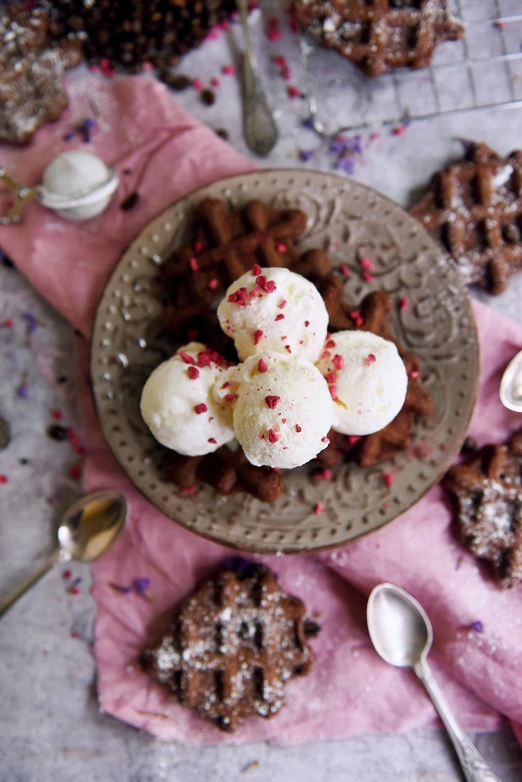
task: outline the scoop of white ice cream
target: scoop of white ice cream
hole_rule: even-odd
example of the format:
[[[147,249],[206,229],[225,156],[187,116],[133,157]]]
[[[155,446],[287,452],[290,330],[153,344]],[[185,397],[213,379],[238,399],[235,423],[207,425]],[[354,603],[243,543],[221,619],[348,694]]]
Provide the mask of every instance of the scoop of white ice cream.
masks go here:
[[[305,358],[313,363],[318,359],[327,333],[328,315],[323,300],[316,287],[302,276],[283,268],[263,268],[254,266],[252,271],[245,273],[230,286],[216,311],[222,328],[234,341],[240,360],[267,350]]]
[[[234,438],[232,423],[232,407],[229,401],[215,397],[212,392],[214,386],[218,386],[227,367],[227,361],[200,343],[192,342],[179,350],[174,356],[157,367],[146,381],[141,398],[141,412],[154,437],[165,446],[187,456],[203,455],[214,451]]]
[[[255,466],[266,465],[279,468],[295,468],[311,460],[328,445],[327,435],[332,423],[332,403],[326,382],[314,365],[301,357],[284,355],[273,351],[268,351],[249,358],[229,375],[231,387],[238,394],[233,415],[233,423],[237,439],[242,447],[248,460]]]
[[[327,381],[333,401],[333,428],[340,433],[352,435],[367,435],[381,430],[396,417],[404,404],[408,381],[406,369],[395,345],[391,342],[366,331],[342,331],[334,334],[327,342],[317,366]]]

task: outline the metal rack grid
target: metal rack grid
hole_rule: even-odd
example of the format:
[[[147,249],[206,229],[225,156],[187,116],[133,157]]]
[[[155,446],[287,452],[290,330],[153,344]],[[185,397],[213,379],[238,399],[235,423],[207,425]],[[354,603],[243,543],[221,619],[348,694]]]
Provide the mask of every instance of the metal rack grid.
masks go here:
[[[475,111],[479,109],[504,110],[522,107],[522,13],[504,13],[501,3],[520,8],[520,0],[472,0],[453,0],[450,12],[465,24],[466,32],[461,41],[444,43],[435,53],[432,64],[427,68],[416,71],[406,69],[388,73],[376,79],[367,78],[337,53],[323,49],[304,36],[300,37],[301,55],[310,115],[314,129],[321,135],[330,137],[342,132],[404,123],[410,120],[425,120],[441,115]],[[341,99],[348,102],[347,110],[352,118],[340,127],[330,130],[322,120],[329,113],[328,107],[322,106],[330,91],[339,103],[339,88],[344,88]],[[313,65],[316,58],[323,58],[322,68]],[[482,19],[480,10],[488,9],[489,13]],[[321,80],[320,70],[329,77]]]

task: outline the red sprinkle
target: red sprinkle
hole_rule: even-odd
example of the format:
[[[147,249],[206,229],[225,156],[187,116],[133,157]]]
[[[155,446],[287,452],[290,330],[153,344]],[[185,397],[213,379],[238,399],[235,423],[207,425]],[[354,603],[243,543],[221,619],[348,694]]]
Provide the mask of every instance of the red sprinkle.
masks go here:
[[[420,373],[417,371],[416,370],[412,370],[409,374],[409,377],[412,379],[416,379],[418,378]]]
[[[259,287],[260,288],[267,293],[271,293],[276,290],[276,286],[275,282],[271,280],[267,280],[266,275],[261,275],[256,278],[256,282]]]
[[[252,275],[256,277],[258,277],[262,272],[262,268],[259,264],[255,263],[252,267]]]
[[[364,269],[368,271],[370,271],[374,270],[375,266],[375,264],[368,258],[364,256],[360,259],[360,266]]]
[[[355,435],[350,435],[346,437],[350,445],[352,445],[358,442],[361,438],[361,436]]]
[[[245,306],[248,302],[248,290],[244,287],[242,287],[237,290],[228,296],[227,302],[238,304],[240,306]]]
[[[332,471],[328,468],[320,468],[315,470],[313,474],[313,478],[320,480],[331,480],[332,476]]]
[[[63,417],[63,415],[60,410],[54,409],[51,412],[51,417],[56,421],[61,421]]]
[[[199,271],[199,266],[198,262],[196,258],[192,257],[189,261],[189,265],[191,270],[195,272]]]
[[[329,391],[332,399],[334,402],[337,398],[337,394],[336,387],[335,385],[330,385],[329,387]]]
[[[403,125],[398,126],[393,129],[393,133],[395,136],[399,136],[403,135],[406,131],[407,129],[407,125],[403,124]]]
[[[69,471],[69,474],[71,478],[75,479],[79,478],[80,474],[80,468],[76,465],[72,465]]]
[[[286,300],[282,300],[279,305],[280,310],[281,309],[284,309],[287,303],[287,301]]]
[[[291,354],[292,352],[291,347],[289,345],[285,345],[285,349]]]
[[[0,476],[0,485],[3,485],[7,483],[8,482],[8,478],[6,475],[2,474]]]
[[[72,577],[72,573],[71,570],[67,569],[62,574],[62,578],[66,580],[70,579]]]
[[[77,587],[72,587],[67,591],[72,595],[76,595],[80,594],[80,589]]]
[[[258,371],[261,373],[263,373],[267,371],[268,367],[266,363],[263,359],[260,359],[258,363]]]
[[[331,355],[332,354],[328,351],[323,351],[320,357],[322,359],[326,359],[330,357]]]
[[[203,242],[199,241],[197,242],[195,242],[194,247],[195,252],[200,252],[203,248]]]
[[[344,277],[348,277],[350,275],[350,271],[348,266],[346,265],[348,264],[343,264],[339,267],[341,273]]]
[[[279,439],[279,435],[278,434],[275,430],[271,429],[270,428],[268,433],[269,441],[272,444],[276,443]]]
[[[256,330],[254,333],[254,344],[257,346],[260,341],[264,334],[265,333],[261,330]]]
[[[285,244],[283,243],[278,243],[276,246],[277,253],[278,252],[283,253],[287,251],[287,248]]]
[[[196,490],[196,486],[187,486],[189,487],[184,487],[181,489],[182,493],[186,494],[187,495],[191,495],[195,494]]]
[[[196,340],[199,335],[199,331],[196,329],[190,329],[188,332],[188,336],[190,340]]]
[[[77,632],[73,631],[70,633],[70,637],[73,639],[77,639],[79,638],[79,634]]]
[[[307,320],[307,322],[306,320],[304,324],[306,328],[307,327],[310,325],[310,321]]]
[[[386,472],[382,472],[382,475],[383,479],[388,487],[391,487],[395,480],[395,476],[391,474]]]
[[[273,63],[282,67],[286,66],[287,60],[286,62],[286,57],[285,57],[281,55],[277,55],[272,57],[272,61]]]
[[[366,281],[367,282],[372,282],[373,278],[373,277],[369,272],[365,271],[364,270],[361,274],[362,279]]]
[[[208,442],[212,444],[217,444],[217,442],[215,438],[210,438],[209,437]]]
[[[373,364],[376,360],[376,358],[374,354],[369,354],[365,360],[365,364],[368,365],[369,365]]]
[[[337,375],[335,372],[331,372],[323,376],[324,377],[328,384],[334,384],[337,380]]]
[[[302,427],[298,424],[297,423],[295,428],[297,433],[303,432],[302,431]]]
[[[230,386],[230,381],[226,381],[222,384],[221,389],[225,389]]]
[[[287,421],[287,420],[286,418],[282,418],[282,422],[284,425]]]
[[[220,86],[220,80],[217,78],[215,77],[211,79],[211,82],[210,82],[213,87],[216,87]]]
[[[3,325],[4,327],[8,328],[12,328],[14,324],[12,319],[9,318],[9,319],[4,320]]]
[[[321,438],[321,442],[326,443],[324,444],[329,444],[330,442],[329,438],[325,436],[326,437]]]
[[[252,288],[249,294],[250,297],[255,298],[262,295],[261,290],[260,292],[259,288],[255,287],[256,288]]]
[[[317,503],[314,507],[314,511],[315,515],[320,515],[325,509],[325,508],[324,504],[321,503]]]
[[[186,364],[190,364],[192,365],[196,363],[194,358],[188,354],[182,351],[181,350],[178,354]]]
[[[277,322],[283,320],[285,318],[284,314],[280,313],[281,314],[278,314],[274,320]]]
[[[403,297],[400,301],[399,306],[401,311],[404,311],[408,309],[409,305],[409,300],[407,297]]]
[[[187,372],[188,375],[191,380],[197,379],[200,375],[200,370],[196,367],[192,365],[188,367]]]
[[[228,401],[233,401],[238,398],[238,394],[236,393],[225,394],[225,400]]]
[[[344,361],[343,357],[339,354],[336,354],[333,359],[333,363],[336,368],[340,370],[343,369],[344,365]]]
[[[193,85],[192,85],[196,90],[200,90],[204,89],[204,83],[201,79],[197,78],[193,80]]]
[[[217,279],[215,278],[214,278],[210,280],[207,285],[208,289],[212,291],[217,289],[216,288],[218,287],[219,283]]]
[[[296,87],[292,85],[289,85],[287,89],[288,95],[291,99],[296,98],[301,96],[301,91]]]
[[[355,321],[355,326],[358,327],[358,328],[363,326],[364,324],[364,320],[360,315]]]
[[[269,395],[265,397],[265,402],[267,406],[271,409],[275,409],[279,403],[280,401],[280,397],[275,395]]]
[[[326,343],[325,347],[328,349],[328,348],[332,348],[336,346],[336,343],[331,339],[329,339]]]
[[[234,66],[230,65],[224,65],[222,68],[222,73],[226,75],[233,75],[235,74],[235,70]]]
[[[281,34],[280,30],[276,29],[270,29],[267,33],[267,37],[270,41],[274,42],[280,39],[281,35]]]
[[[195,413],[199,415],[205,413],[208,409],[206,404],[204,403],[198,403],[194,408]]]

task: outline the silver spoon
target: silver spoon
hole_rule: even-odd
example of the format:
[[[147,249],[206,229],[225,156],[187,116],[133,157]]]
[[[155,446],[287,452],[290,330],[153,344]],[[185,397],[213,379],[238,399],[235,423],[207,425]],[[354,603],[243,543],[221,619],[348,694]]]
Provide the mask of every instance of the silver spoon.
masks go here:
[[[266,156],[276,144],[278,136],[277,128],[266,98],[259,76],[257,60],[251,39],[248,18],[248,0],[237,0],[237,6],[240,14],[246,53],[244,67],[243,129],[246,142],[249,148],[259,156]]]
[[[433,641],[433,630],[427,614],[418,602],[407,591],[388,583],[382,583],[374,588],[369,598],[367,608],[367,620],[370,637],[377,652],[385,661],[394,666],[411,668],[424,685],[447,730],[458,756],[465,779],[469,782],[502,782],[488,766],[485,760],[462,729],[433,677],[427,662],[427,657]]]
[[[0,600],[0,616],[20,597],[56,564],[72,560],[85,563],[94,561],[103,555],[113,544],[123,529],[127,518],[128,508],[125,497],[118,492],[107,490],[86,495],[76,502],[65,511],[57,531],[58,545],[43,564],[30,576],[17,587]]]
[[[522,413],[522,350],[514,356],[508,365],[501,380],[499,393],[502,404],[507,408],[513,411]]]

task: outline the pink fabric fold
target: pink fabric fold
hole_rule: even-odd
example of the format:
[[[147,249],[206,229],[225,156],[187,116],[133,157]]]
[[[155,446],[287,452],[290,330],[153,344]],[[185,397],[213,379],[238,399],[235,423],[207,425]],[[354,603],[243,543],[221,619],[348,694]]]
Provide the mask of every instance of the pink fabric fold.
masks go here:
[[[289,682],[285,708],[272,720],[251,719],[234,735],[223,734],[174,702],[139,670],[136,657],[147,641],[167,626],[169,612],[230,550],[193,535],[157,512],[128,482],[103,441],[84,376],[89,355],[86,340],[79,340],[79,412],[87,452],[83,478],[86,491],[110,486],[126,493],[132,508],[127,528],[113,549],[94,568],[97,613],[95,651],[100,709],[165,739],[198,742],[269,740],[285,743],[379,731],[405,730],[435,723],[434,709],[412,673],[388,667],[373,651],[365,626],[366,597],[377,582],[390,581],[410,590],[426,608],[434,624],[435,642],[430,661],[445,693],[466,728],[484,730],[497,728],[505,714],[522,737],[522,620],[519,588],[506,592],[497,588],[487,572],[458,545],[451,531],[450,514],[438,487],[406,514],[382,530],[345,548],[315,556],[262,557],[279,575],[282,587],[302,597],[323,628],[313,645],[318,664],[308,679]],[[155,215],[186,193],[216,179],[254,167],[176,105],[161,84],[143,77],[96,83],[96,89],[72,85],[70,109],[58,124],[42,129],[27,150],[0,149],[0,160],[14,176],[30,185],[37,182],[47,162],[70,145],[62,138],[73,124],[96,111],[98,124],[91,148],[107,162],[115,164],[121,179],[120,189],[106,213],[88,224],[70,224],[32,204],[21,226],[0,228],[0,245],[41,294],[88,337],[102,287],[124,248]],[[480,443],[502,440],[521,425],[520,418],[503,408],[498,399],[498,381],[509,358],[522,347],[522,327],[483,305],[475,304],[482,354],[481,391],[469,433]],[[109,584],[127,585],[136,577],[150,578],[152,601],[115,591]],[[139,184],[140,204],[128,213],[119,209],[118,205]],[[481,634],[469,628],[479,619],[485,627]]]

